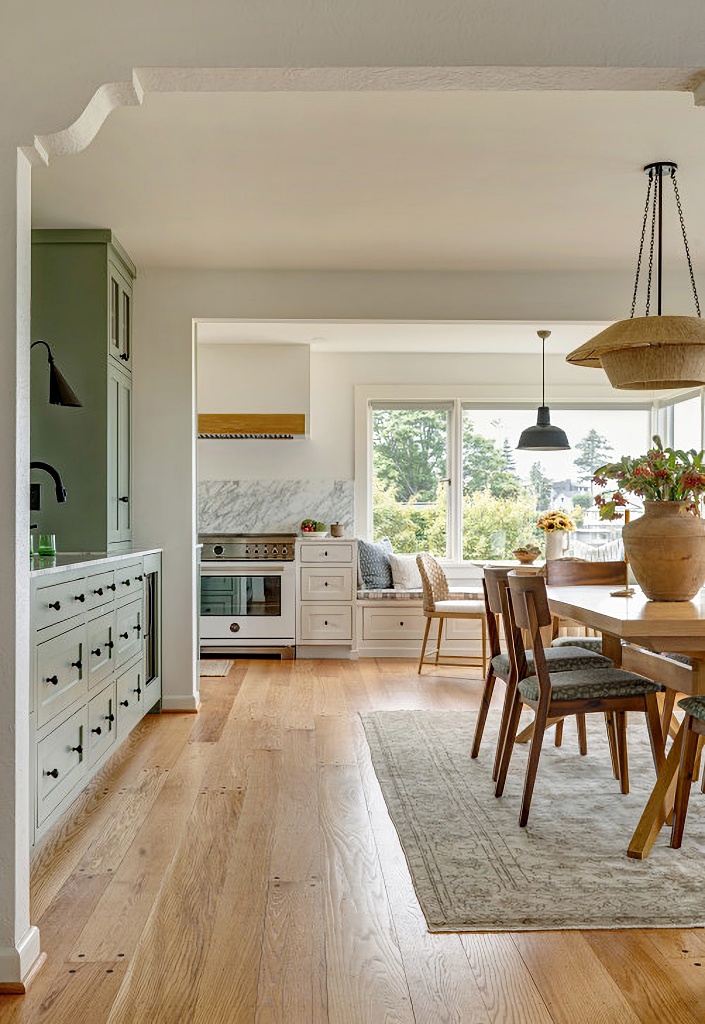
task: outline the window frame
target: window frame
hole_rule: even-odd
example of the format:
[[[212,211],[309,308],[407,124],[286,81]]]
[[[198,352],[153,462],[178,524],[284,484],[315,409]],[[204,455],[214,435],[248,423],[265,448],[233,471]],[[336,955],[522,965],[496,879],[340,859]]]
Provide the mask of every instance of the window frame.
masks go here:
[[[373,535],[373,412],[375,408],[427,408],[437,405],[449,409],[448,464],[449,481],[447,498],[448,516],[447,538],[447,557],[439,560],[450,566],[467,567],[472,560],[462,560],[462,454],[463,412],[475,410],[525,410],[535,415],[537,404],[522,397],[526,390],[520,385],[503,386],[503,397],[487,398],[488,389],[438,385],[355,385],[355,535],[369,540]],[[550,401],[558,422],[560,410],[641,410],[649,413],[647,438],[657,433],[667,439],[668,408],[677,402],[692,397],[694,392],[690,390],[672,399],[660,400],[655,398],[609,402],[597,402],[576,398]],[[701,429],[703,416],[704,389],[699,389],[701,393]]]

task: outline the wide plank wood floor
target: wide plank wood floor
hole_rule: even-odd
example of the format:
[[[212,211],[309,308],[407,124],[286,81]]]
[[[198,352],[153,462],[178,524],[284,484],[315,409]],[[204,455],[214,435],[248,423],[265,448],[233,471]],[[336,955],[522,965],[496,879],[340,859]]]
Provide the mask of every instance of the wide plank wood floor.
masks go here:
[[[452,667],[418,677],[413,661],[240,660],[226,678],[203,677],[201,714],[148,716],[35,852],[32,871],[32,919],[40,928],[47,961],[25,997],[0,996],[0,1024],[271,1024],[440,1024],[446,1022],[481,1024],[628,1024],[632,1022],[705,1023],[705,931],[652,930],[429,935],[417,903],[403,855],[375,779],[357,713],[369,709],[418,708],[476,709],[482,684],[477,671]]]

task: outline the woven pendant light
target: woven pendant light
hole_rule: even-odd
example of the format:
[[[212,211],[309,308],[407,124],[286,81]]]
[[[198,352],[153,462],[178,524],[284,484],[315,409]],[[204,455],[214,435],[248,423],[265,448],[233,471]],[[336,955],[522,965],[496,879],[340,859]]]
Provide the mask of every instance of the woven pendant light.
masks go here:
[[[613,388],[635,390],[654,390],[693,387],[705,384],[705,324],[702,319],[676,178],[677,165],[672,162],[657,162],[644,167],[648,183],[630,318],[613,324],[567,356],[567,362],[576,365],[604,368]],[[662,315],[662,253],[663,181],[666,177],[672,181],[697,316]],[[645,316],[635,317],[644,248],[650,219],[649,256],[646,283]],[[654,263],[656,270],[656,315],[650,314]]]

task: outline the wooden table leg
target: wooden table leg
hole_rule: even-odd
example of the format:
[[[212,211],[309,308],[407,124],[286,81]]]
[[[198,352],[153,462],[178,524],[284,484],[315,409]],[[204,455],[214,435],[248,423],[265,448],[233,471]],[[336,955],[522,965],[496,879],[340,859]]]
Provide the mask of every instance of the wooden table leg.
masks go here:
[[[681,725],[670,749],[664,765],[659,774],[642,816],[630,842],[627,853],[632,859],[645,859],[651,850],[662,826],[670,815],[673,809],[684,729]]]

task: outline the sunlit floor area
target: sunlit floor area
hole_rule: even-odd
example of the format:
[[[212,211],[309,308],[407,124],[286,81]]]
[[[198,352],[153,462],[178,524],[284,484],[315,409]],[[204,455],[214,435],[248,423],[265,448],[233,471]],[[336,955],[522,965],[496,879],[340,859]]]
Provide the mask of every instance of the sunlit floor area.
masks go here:
[[[393,709],[475,710],[483,686],[478,669],[458,668],[418,671],[414,661],[368,659],[357,661],[236,660],[227,676],[201,678],[201,713],[147,716],[35,853],[32,871],[33,922],[39,926],[47,959],[26,997],[0,997],[0,1023],[106,1024],[248,1024],[254,1022],[357,1024],[466,1022],[502,1024],[672,1022],[699,1024],[705,1019],[705,929],[430,934],[419,908],[401,847],[380,793],[358,712]]]

